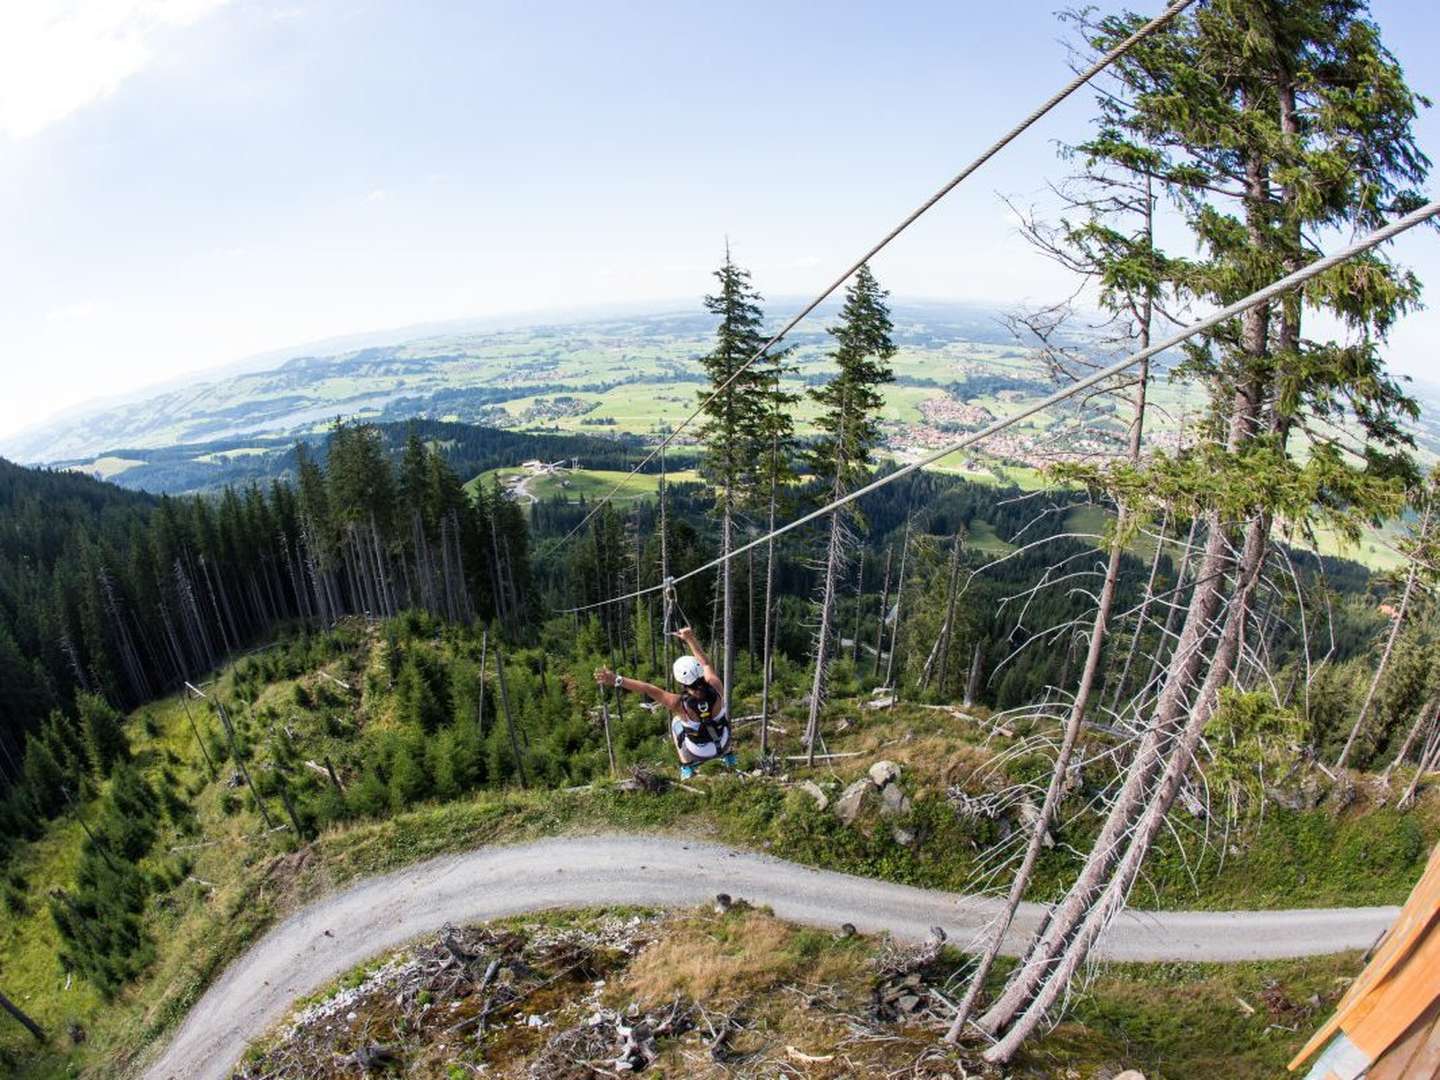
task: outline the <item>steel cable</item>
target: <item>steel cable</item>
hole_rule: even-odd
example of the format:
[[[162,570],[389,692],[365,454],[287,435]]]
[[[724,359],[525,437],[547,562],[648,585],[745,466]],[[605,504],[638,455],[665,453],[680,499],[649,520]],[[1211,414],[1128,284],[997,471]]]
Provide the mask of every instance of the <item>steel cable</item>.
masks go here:
[[[738,378],[777,344],[855,273],[951,191],[1063,101],[1139,43],[1164,27],[1195,0],[1178,0],[1084,70],[1006,133],[921,204],[836,278],[710,394],[700,406],[667,434],[635,467],[592,507],[582,520],[554,544],[552,551],[562,546],[587,525],[600,510],[642,469],[672,442],[681,431],[703,413]],[[552,552],[544,552],[536,556],[542,558]]]
[[[977,432],[973,432],[744,545],[670,580],[672,585],[708,571],[780,535],[791,532],[920,469],[997,434],[1011,426],[1125,371],[1138,363],[1181,344],[1193,336],[1258,306],[1440,214],[1440,200],[1433,201],[1342,249],[1292,273],[1176,333],[1035,402]],[[582,612],[642,596],[665,587],[664,583],[607,600],[579,607],[562,609],[564,613]]]

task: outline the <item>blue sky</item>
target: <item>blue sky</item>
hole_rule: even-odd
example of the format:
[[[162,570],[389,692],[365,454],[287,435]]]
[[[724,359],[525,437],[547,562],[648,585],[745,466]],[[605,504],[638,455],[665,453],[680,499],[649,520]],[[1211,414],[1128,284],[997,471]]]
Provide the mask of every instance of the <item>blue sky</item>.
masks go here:
[[[691,302],[705,291],[726,236],[765,294],[811,294],[961,164],[1064,80],[1066,53],[1052,3],[557,3],[178,0],[28,0],[0,12],[0,356],[6,370],[0,433],[16,431],[68,407],[318,338],[443,319],[647,301]],[[1028,202],[1063,172],[1053,141],[1079,137],[1092,106],[1083,92],[970,181],[876,262],[877,275],[898,295],[1017,303],[1059,299],[1068,283],[1018,238],[997,193]],[[1374,0],[1373,11],[1417,88],[1440,99],[1440,35],[1427,0]],[[1440,335],[1440,312],[1423,312],[1396,331],[1391,360],[1400,371],[1440,376],[1430,343]],[[1404,239],[1397,252],[1440,289],[1440,238],[1431,232]],[[1432,109],[1419,126],[1422,143],[1440,160],[1440,119]]]

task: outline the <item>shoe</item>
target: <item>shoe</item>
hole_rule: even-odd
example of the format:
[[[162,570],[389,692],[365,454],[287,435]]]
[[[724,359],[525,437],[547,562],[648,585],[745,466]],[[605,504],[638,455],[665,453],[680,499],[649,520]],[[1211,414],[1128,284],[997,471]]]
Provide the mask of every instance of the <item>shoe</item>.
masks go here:
[[[680,777],[682,781],[693,779],[697,774],[698,770],[696,766],[688,764],[682,764],[680,767]]]
[[[723,765],[732,770],[737,768],[737,760],[736,756],[732,751],[724,755],[721,760]]]

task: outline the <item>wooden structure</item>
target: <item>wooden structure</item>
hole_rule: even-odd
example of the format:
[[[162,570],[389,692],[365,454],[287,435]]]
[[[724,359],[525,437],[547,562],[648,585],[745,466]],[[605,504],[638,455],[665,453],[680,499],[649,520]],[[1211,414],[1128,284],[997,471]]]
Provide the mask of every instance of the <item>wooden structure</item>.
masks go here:
[[[1380,943],[1372,959],[1341,1000],[1333,1017],[1321,1028],[1288,1066],[1294,1072],[1321,1049],[1305,1080],[1435,1080],[1440,1077],[1440,848],[1437,844],[1424,873],[1395,922]]]

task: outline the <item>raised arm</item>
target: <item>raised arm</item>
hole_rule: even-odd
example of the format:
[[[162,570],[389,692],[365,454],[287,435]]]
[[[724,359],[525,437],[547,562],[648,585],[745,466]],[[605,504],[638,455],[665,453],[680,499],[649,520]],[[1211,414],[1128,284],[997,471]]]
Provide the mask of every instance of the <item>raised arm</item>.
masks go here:
[[[642,694],[673,713],[679,709],[680,702],[679,696],[653,684],[629,677],[623,677],[605,667],[595,671],[595,679],[598,684],[636,692]]]
[[[702,666],[706,678],[717,691],[723,693],[724,689],[723,683],[718,673],[713,667],[698,641],[692,628],[686,627],[675,632],[675,636],[687,646],[695,658]]]

